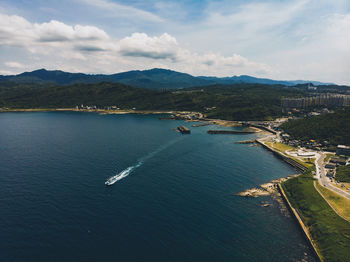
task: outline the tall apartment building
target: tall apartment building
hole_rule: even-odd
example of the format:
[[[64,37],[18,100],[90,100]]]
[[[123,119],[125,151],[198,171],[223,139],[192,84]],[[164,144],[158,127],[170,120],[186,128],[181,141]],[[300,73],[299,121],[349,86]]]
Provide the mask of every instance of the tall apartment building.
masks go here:
[[[327,106],[325,107],[334,106],[342,106],[340,107],[349,106],[350,104],[350,95],[334,94],[326,93],[328,94],[323,94],[316,96],[305,97],[299,98],[282,98],[281,103],[282,109],[288,109],[295,108],[299,109],[317,106]]]

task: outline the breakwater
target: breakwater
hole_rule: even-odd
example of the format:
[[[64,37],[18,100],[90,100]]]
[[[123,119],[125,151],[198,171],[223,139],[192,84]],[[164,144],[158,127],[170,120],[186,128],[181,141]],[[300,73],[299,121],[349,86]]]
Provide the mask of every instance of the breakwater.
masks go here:
[[[284,161],[289,164],[295,168],[299,171],[301,172],[305,172],[308,168],[303,165],[295,160],[285,155],[280,152],[279,152],[268,146],[264,143],[260,141],[257,138],[256,142],[273,153],[275,155],[280,158]]]
[[[255,139],[251,139],[251,140],[235,141],[232,143],[239,144],[250,144],[255,143],[256,140]]]
[[[177,131],[183,134],[190,134],[191,133],[190,129],[184,126],[179,126],[178,128],[177,126]]]
[[[321,256],[318,251],[311,237],[308,229],[303,222],[298,213],[296,209],[293,208],[286,195],[281,184],[278,184],[277,186],[278,190],[280,193],[287,206],[288,209],[291,213],[300,227],[304,235],[314,254],[317,259],[317,261],[322,261]]]
[[[243,131],[227,130],[208,130],[207,133],[210,134],[253,134],[258,132],[255,131]]]
[[[214,123],[203,123],[201,124],[193,124],[192,127],[199,127],[203,126],[214,125]]]
[[[246,126],[248,126],[257,128],[271,133],[275,135],[278,133],[276,131],[265,126],[255,124],[251,124],[251,123]]]

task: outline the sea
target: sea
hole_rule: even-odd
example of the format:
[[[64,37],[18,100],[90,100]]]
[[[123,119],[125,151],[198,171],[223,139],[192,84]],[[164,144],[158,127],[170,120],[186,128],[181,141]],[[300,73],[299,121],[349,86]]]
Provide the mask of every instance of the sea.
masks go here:
[[[134,114],[106,115],[82,112],[9,112],[0,114],[0,262],[77,261],[281,261],[315,261],[313,256],[296,222],[275,199],[269,196],[256,198],[240,198],[236,193],[280,177],[295,174],[295,170],[262,147],[232,142],[256,138],[256,134],[212,135],[206,133],[210,129],[224,129],[217,126],[192,127],[190,122],[159,120],[159,115],[138,115]],[[180,125],[188,126],[193,133],[184,136],[173,129]],[[118,181],[111,186],[106,186],[105,181],[112,176],[118,176]],[[238,126],[227,128],[241,130]]]

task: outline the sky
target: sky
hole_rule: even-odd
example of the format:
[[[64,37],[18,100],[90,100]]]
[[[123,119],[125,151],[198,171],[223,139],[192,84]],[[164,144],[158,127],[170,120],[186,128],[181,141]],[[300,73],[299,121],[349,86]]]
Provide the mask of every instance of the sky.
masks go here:
[[[250,75],[281,80],[315,80],[350,85],[350,0],[344,0],[229,0],[166,0],[128,0],[0,0],[0,75],[16,74],[41,68],[76,72],[109,74],[132,70],[141,70],[155,68],[165,68],[195,75],[216,76]]]

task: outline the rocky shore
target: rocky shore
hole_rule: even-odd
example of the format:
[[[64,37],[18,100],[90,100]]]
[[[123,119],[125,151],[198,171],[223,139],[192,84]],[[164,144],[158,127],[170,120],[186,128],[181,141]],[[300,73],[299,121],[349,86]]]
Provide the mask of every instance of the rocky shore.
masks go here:
[[[288,180],[297,176],[299,176],[299,174],[293,174],[295,175],[290,175],[284,178],[281,178],[273,180],[269,182],[253,188],[237,193],[236,195],[243,197],[254,197],[267,196],[275,194],[278,194],[278,184]]]

